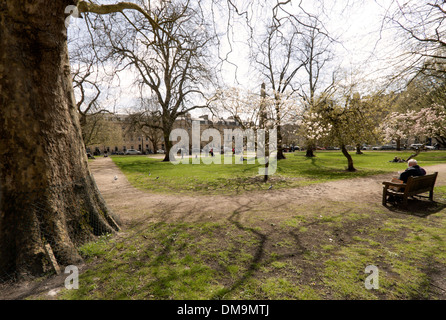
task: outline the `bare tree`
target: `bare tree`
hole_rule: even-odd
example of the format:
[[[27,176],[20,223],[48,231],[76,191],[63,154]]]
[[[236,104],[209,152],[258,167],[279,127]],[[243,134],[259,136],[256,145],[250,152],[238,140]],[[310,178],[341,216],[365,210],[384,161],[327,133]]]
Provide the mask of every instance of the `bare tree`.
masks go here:
[[[162,109],[161,111],[157,100],[153,98],[145,98],[140,100],[141,102],[139,107],[130,111],[129,112],[129,116],[127,118],[127,131],[133,132],[136,131],[142,132],[150,141],[152,145],[155,148],[154,153],[157,147],[163,141],[163,138]]]
[[[306,11],[301,2],[296,6],[291,6],[289,1],[282,1],[275,4],[271,9],[271,16],[266,28],[266,33],[259,38],[263,39],[258,42],[253,39],[254,44],[252,56],[263,79],[271,89],[275,104],[275,117],[278,141],[278,159],[285,159],[282,149],[283,141],[281,129],[284,119],[291,110],[287,110],[284,101],[289,101],[297,96],[302,99],[307,109],[314,105],[314,98],[318,89],[324,85],[322,72],[327,70],[326,65],[332,58],[332,46],[335,41],[328,33],[319,17]],[[307,149],[313,156],[311,145]],[[327,88],[330,88],[330,83]]]
[[[304,65],[304,72],[303,79],[300,84],[300,88],[298,93],[302,100],[304,105],[304,112],[318,107],[318,102],[321,99],[316,99],[316,95],[327,96],[331,94],[335,88],[336,79],[335,76],[336,72],[332,70],[331,78],[327,78],[327,71],[331,67],[327,64],[332,60],[334,55],[332,49],[335,40],[328,35],[320,21],[315,17],[311,17],[302,32],[302,45],[300,49],[300,58]],[[313,151],[315,147],[311,143],[306,146],[306,157],[314,157]]]
[[[149,19],[139,17],[137,13],[107,16],[106,20],[101,16],[94,22],[94,28],[102,30],[97,34],[105,45],[104,49],[109,57],[113,57],[117,64],[116,68],[122,70],[127,69],[133,71],[135,75],[135,83],[140,86],[143,98],[155,97],[160,108],[161,124],[166,152],[164,161],[169,161],[170,151],[172,143],[169,139],[175,120],[193,110],[208,107],[209,101],[208,85],[212,82],[210,66],[211,60],[209,48],[213,43],[214,38],[210,33],[210,28],[203,13],[200,8],[190,1],[170,1],[153,10],[159,28],[153,28]]]
[[[69,54],[72,71],[73,87],[75,96],[77,101],[76,105],[79,116],[83,139],[86,146],[96,143],[98,140],[103,141],[107,133],[101,131],[108,131],[101,115],[107,113],[111,114],[110,106],[103,105],[104,101],[109,97],[113,77],[106,72],[102,71],[101,64],[95,51],[94,45],[88,36],[86,40],[79,37],[70,40],[68,44],[70,50]]]
[[[255,47],[251,50],[255,50],[252,54],[260,72],[271,88],[275,103],[275,122],[277,130],[278,146],[277,160],[286,159],[283,153],[283,141],[281,129],[283,119],[286,115],[287,111],[283,102],[289,100],[296,92],[294,85],[299,69],[303,67],[305,62],[296,57],[300,43],[300,30],[295,24],[295,19],[292,19],[288,16],[283,17],[279,16],[280,3],[272,9],[272,17],[263,40]]]
[[[441,70],[446,70],[446,3],[442,0],[421,1],[411,0],[394,0],[388,14],[386,15],[386,19],[398,34],[402,51],[395,59],[397,60],[396,64],[400,70],[392,79],[406,79],[406,81],[412,79],[414,75],[421,73],[442,73]]]

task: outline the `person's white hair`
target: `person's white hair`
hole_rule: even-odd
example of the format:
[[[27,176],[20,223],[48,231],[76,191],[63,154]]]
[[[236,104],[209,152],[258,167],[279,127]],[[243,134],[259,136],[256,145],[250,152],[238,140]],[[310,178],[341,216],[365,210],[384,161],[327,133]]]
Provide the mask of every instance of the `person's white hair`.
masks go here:
[[[417,160],[414,159],[410,159],[408,162],[408,166],[412,166],[417,165]]]

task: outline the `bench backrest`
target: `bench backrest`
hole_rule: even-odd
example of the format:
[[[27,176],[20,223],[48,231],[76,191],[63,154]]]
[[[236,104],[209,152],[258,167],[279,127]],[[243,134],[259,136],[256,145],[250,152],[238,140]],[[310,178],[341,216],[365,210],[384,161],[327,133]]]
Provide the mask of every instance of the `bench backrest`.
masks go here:
[[[435,184],[438,173],[439,172],[435,172],[435,173],[427,175],[421,176],[413,176],[409,177],[406,185],[405,192],[406,193],[410,194],[411,193],[418,193],[427,192],[433,190],[433,188]]]

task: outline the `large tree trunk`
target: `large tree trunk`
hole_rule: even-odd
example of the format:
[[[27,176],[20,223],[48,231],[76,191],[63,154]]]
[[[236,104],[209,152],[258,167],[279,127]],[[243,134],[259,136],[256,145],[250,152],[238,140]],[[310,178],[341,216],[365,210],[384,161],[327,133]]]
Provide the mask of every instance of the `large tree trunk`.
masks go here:
[[[42,274],[50,264],[44,246],[49,244],[59,265],[80,264],[81,258],[76,250],[79,245],[99,235],[119,230],[118,224],[104,202],[89,170],[74,98],[68,57],[64,10],[67,5],[73,5],[73,1],[59,1],[30,0],[20,4],[10,1],[0,1],[0,219],[0,277],[7,275],[16,275],[20,277]]]
[[[343,154],[347,159],[348,163],[347,171],[352,171],[350,172],[356,171],[353,164],[353,160],[351,156],[348,152],[345,146],[346,145],[342,145],[341,148],[341,150]]]

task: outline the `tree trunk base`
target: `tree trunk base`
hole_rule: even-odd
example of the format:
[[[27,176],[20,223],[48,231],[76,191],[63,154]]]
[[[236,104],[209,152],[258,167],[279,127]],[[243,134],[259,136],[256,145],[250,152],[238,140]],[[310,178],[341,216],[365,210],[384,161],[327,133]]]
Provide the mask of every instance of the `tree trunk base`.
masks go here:
[[[277,160],[282,160],[286,159],[286,157],[283,152],[284,151],[280,150],[277,152]]]
[[[308,157],[316,157],[316,156],[313,151],[307,151],[305,156]]]
[[[351,156],[348,152],[348,151],[345,146],[341,146],[341,150],[344,156],[346,157],[348,162],[348,166],[346,170],[349,172],[354,172],[356,171],[355,167],[354,169],[353,160]]]
[[[77,249],[87,242],[96,240],[97,236],[114,233],[120,230],[116,217],[108,210],[93,181],[84,181],[66,185],[68,186],[57,186],[42,190],[18,195],[9,195],[9,208],[4,206],[4,210],[0,217],[0,242],[2,246],[0,250],[0,279],[14,279],[18,280],[31,279],[46,273],[56,271],[63,266],[83,264],[83,260]]]

